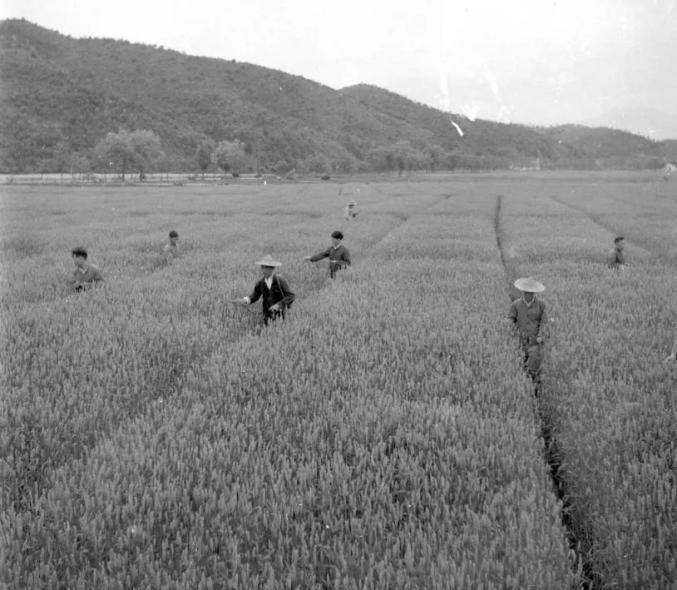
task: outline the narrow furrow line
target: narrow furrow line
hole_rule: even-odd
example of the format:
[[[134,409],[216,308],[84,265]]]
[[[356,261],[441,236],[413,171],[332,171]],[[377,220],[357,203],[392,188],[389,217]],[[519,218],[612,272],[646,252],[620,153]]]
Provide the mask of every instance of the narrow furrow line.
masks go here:
[[[595,573],[592,562],[585,557],[580,536],[577,532],[581,528],[579,523],[574,523],[572,517],[572,507],[569,499],[568,484],[564,475],[560,470],[562,463],[562,455],[552,429],[552,417],[548,415],[548,410],[542,403],[534,387],[534,394],[538,419],[544,444],[544,459],[548,467],[552,481],[554,491],[562,506],[561,513],[561,521],[566,531],[570,548],[576,555],[575,564],[580,564],[583,578],[581,588],[587,590],[591,590],[602,586],[602,582]],[[498,194],[496,204],[495,221],[496,241],[508,285],[508,296],[512,302],[515,291],[513,283],[516,277],[516,268],[508,262],[503,245],[504,236],[501,223],[501,216],[503,196]]]
[[[503,195],[498,195],[497,197],[494,221],[495,234],[497,247],[500,255],[500,260],[505,272],[505,275],[508,286],[508,296],[511,302],[514,298],[514,288],[512,284],[516,277],[516,272],[512,265],[508,263],[508,261],[503,244],[503,233],[500,223],[503,199]]]

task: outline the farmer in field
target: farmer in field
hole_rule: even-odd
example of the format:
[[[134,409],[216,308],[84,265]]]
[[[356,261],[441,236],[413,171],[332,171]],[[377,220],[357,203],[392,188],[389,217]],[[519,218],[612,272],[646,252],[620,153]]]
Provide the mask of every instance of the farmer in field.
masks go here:
[[[512,302],[509,312],[509,316],[518,331],[524,362],[523,367],[534,384],[537,395],[540,389],[541,367],[544,337],[544,327],[546,323],[545,303],[536,298],[535,294],[543,292],[546,288],[532,277],[517,279],[514,284],[515,288],[522,292],[522,296]]]
[[[356,208],[357,202],[351,199],[347,204],[344,210],[344,216],[346,220],[350,221],[355,220],[358,214]]]
[[[88,255],[87,250],[82,247],[77,247],[72,249],[72,258],[75,265],[75,269],[69,282],[71,289],[76,292],[81,292],[87,290],[96,284],[104,280],[98,267],[92,264],[87,261]]]
[[[273,259],[271,255],[267,255],[261,260],[256,263],[261,269],[262,277],[256,283],[252,292],[249,296],[234,301],[242,305],[248,305],[255,302],[262,297],[262,307],[264,324],[268,325],[269,322],[279,318],[283,318],[286,310],[293,302],[296,296],[291,291],[287,282],[283,277],[275,275],[275,269],[281,266],[281,263]]]
[[[607,261],[608,267],[612,269],[619,269],[623,268],[625,261],[624,251],[625,243],[623,236],[617,236],[614,240],[614,247],[609,254]]]
[[[303,259],[306,261],[315,262],[328,257],[329,259],[329,270],[331,278],[335,278],[336,272],[341,269],[345,268],[351,264],[350,254],[348,250],[342,243],[344,235],[341,231],[337,230],[331,233],[332,246],[312,256],[307,256]]]
[[[173,230],[169,232],[169,242],[164,246],[163,251],[163,258],[165,263],[170,263],[179,256],[179,251],[178,247],[179,235],[177,231]]]
[[[674,340],[671,352],[664,360],[666,362],[673,362],[677,361],[677,335]]]

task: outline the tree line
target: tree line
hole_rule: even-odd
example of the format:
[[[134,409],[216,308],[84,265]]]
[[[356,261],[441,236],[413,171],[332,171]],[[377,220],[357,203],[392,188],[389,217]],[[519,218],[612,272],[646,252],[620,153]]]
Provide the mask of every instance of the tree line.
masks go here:
[[[345,155],[333,158],[320,151],[296,158],[285,155],[276,155],[259,141],[249,141],[239,138],[217,141],[209,137],[194,139],[195,146],[192,158],[177,160],[168,155],[163,148],[159,134],[150,129],[121,129],[116,132],[109,132],[97,142],[92,150],[73,151],[65,141],[58,141],[51,146],[52,156],[40,166],[40,172],[69,173],[109,172],[119,174],[123,180],[130,174],[137,174],[141,181],[148,172],[196,171],[202,174],[219,171],[236,177],[243,173],[283,175],[293,171],[303,174],[319,174],[366,172],[372,171],[402,174],[408,171],[464,170],[471,171],[505,169],[517,167],[530,168],[549,167],[547,156],[542,162],[538,156],[524,156],[508,150],[503,154],[482,153],[472,154],[447,150],[437,145],[418,146],[407,140],[401,139],[390,144],[367,149],[364,160]],[[650,158],[638,153],[632,162],[621,158],[616,163],[618,167],[641,168],[660,168],[664,163],[662,158]],[[588,158],[572,159],[566,168],[587,168]]]
[[[419,149],[406,140],[400,140],[390,145],[371,149],[367,154],[368,168],[358,162],[334,161],[319,153],[295,162],[280,160],[271,166],[261,161],[258,153],[238,138],[217,142],[207,136],[199,141],[194,154],[194,166],[203,175],[213,169],[238,177],[241,173],[273,173],[284,174],[293,170],[302,173],[328,174],[334,172],[352,172],[370,170],[401,173],[411,170],[431,170],[456,168],[475,169],[500,167],[502,163],[485,157],[472,160],[465,156],[451,156],[438,146]],[[143,180],[147,172],[160,170],[165,162],[166,155],[162,148],[160,137],[151,130],[131,130],[121,129],[116,132],[110,132],[97,143],[93,151],[95,161],[88,163],[80,157],[80,161],[75,163],[78,168],[84,165],[91,171],[118,173],[124,180],[129,173],[138,174],[139,180]],[[65,172],[68,159],[63,159],[64,164],[58,172]]]

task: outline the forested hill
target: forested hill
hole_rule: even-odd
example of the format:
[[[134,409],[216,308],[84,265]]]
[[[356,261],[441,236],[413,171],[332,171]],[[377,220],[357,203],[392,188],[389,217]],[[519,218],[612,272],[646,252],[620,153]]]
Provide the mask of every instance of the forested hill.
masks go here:
[[[265,171],[346,171],[384,169],[483,169],[539,166],[544,168],[659,167],[665,162],[665,145],[624,132],[568,126],[544,129],[467,119],[422,105],[380,88],[362,84],[337,91],[307,79],[247,63],[186,55],[172,50],[111,39],[75,39],[22,20],[0,20],[0,172],[13,173],[41,171],[100,170],[105,164],[93,148],[110,132],[121,130],[152,130],[159,138],[164,155],[154,166],[168,170],[197,170],[196,149],[209,138],[217,142],[238,140],[244,147],[247,168]]]

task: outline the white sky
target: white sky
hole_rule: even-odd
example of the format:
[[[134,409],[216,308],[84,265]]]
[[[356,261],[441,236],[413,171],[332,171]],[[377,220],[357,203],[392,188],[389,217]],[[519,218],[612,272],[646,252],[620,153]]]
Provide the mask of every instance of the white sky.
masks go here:
[[[677,0],[413,0],[343,0],[336,2],[309,0],[0,0],[0,18],[21,18],[74,37],[106,37],[163,46],[192,54],[244,61],[300,75],[336,89],[358,83],[373,84],[441,109],[492,120],[542,124],[578,122],[596,124],[613,115],[618,126],[658,138],[677,136]]]

